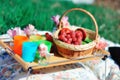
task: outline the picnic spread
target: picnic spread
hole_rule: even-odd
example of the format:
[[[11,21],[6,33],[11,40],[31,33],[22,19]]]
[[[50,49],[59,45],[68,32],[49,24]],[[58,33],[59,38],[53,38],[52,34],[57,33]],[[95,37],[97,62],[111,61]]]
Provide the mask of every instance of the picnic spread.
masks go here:
[[[82,79],[86,80],[84,79],[91,80],[104,80],[104,76],[105,72],[104,73],[105,65],[105,61],[101,60],[103,59],[98,59],[96,60],[92,60],[84,62],[77,62],[79,63],[65,65],[53,67],[47,68],[45,68],[38,70],[38,72],[33,73],[30,75],[28,80],[73,80],[71,79],[76,80]],[[0,48],[0,79],[3,80],[26,80],[27,72],[24,71],[22,66],[13,58],[7,53],[6,52],[3,48]],[[107,79],[105,80],[119,80],[120,78],[120,71],[118,66],[113,60],[113,58],[112,60],[110,56],[108,59],[107,57]],[[109,46],[120,46],[120,45],[114,43],[108,40],[102,38],[102,40],[106,40],[108,42]],[[107,49],[109,47],[106,47],[106,51]]]
[[[58,16],[60,15],[54,16],[52,18],[56,26],[56,28],[53,32],[47,31],[40,31],[35,28],[31,23],[22,30],[20,27],[16,27],[8,30],[7,33],[0,36],[0,46],[1,44],[0,59],[1,64],[0,69],[0,79],[3,80],[119,80],[120,78],[120,71],[118,65],[111,59],[110,54],[107,50],[107,49],[110,45],[109,41],[105,40],[106,39],[102,40],[102,39],[98,33],[98,28],[97,23],[93,15],[89,12],[83,9],[79,8],[72,8],[74,9],[70,9],[63,13],[62,17]],[[95,31],[81,27],[73,25],[71,25],[68,21],[68,17],[65,15],[73,11],[78,11],[82,12],[86,14],[91,18],[93,22],[95,27]]]

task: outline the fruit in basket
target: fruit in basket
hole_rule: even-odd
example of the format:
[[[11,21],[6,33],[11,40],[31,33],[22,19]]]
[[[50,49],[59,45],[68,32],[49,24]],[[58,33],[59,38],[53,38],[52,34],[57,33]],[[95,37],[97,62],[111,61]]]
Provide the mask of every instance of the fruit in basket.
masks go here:
[[[88,37],[87,36],[83,42],[82,40],[82,45],[86,44],[90,42],[92,42],[92,40]]]
[[[86,35],[86,31],[82,29],[81,28],[74,31],[69,29],[70,28],[62,28],[59,33],[58,35],[58,39],[64,42],[69,44],[80,45],[81,44],[84,39],[85,41]]]
[[[50,33],[45,33],[46,40],[51,41],[49,42],[53,42],[53,38],[52,35],[48,34]]]
[[[78,32],[78,31],[82,32],[82,36],[83,36],[82,40],[86,40],[85,39],[87,35],[85,30],[81,28],[78,29],[74,31]]]

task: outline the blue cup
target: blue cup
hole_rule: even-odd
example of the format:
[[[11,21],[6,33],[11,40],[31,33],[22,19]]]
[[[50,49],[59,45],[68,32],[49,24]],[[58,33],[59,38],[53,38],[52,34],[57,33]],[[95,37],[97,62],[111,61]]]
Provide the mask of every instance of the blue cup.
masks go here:
[[[22,59],[27,62],[33,62],[35,58],[35,55],[37,50],[38,44],[34,42],[24,42],[22,46]]]

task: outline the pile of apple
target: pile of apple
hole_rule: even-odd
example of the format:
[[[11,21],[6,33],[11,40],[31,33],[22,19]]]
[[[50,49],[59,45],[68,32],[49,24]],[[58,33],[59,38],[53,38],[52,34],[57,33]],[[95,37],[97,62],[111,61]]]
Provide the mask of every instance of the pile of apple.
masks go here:
[[[84,41],[86,37],[86,31],[84,29],[80,28],[75,30],[71,30],[68,28],[62,28],[59,33],[58,35],[58,39],[66,43],[71,44],[78,45],[82,44],[82,41]]]

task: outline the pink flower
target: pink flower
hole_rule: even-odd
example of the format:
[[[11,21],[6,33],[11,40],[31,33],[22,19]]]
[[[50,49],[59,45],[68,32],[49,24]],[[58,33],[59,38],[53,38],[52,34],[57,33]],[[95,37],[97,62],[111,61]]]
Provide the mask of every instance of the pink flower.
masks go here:
[[[40,44],[39,46],[39,50],[42,51],[47,51],[48,49],[46,45],[44,44]]]
[[[45,57],[46,56],[46,52],[42,51],[39,52],[41,57]]]
[[[7,32],[8,36],[9,34],[12,38],[16,35],[20,35],[24,32],[19,28],[21,27],[16,27],[12,29],[9,29]]]
[[[38,50],[40,54],[41,57],[45,57],[47,55],[48,51],[48,49],[46,45],[44,44],[40,44],[38,48]]]
[[[28,27],[27,27],[23,29],[25,30],[24,31],[26,35],[30,35],[30,31]]]
[[[63,17],[61,21],[64,28],[65,27],[70,25],[68,21],[68,17],[66,16],[64,17]],[[60,15],[55,15],[57,16],[53,16],[52,19],[57,27],[59,24]]]
[[[54,16],[53,15],[52,19],[54,22],[57,27],[59,23],[59,20],[60,16],[58,15]]]
[[[108,44],[104,41],[100,41],[96,44],[96,48],[99,49],[104,49]]]
[[[68,16],[67,18],[66,16],[62,18],[63,27],[69,26],[70,25],[68,21]]]
[[[29,36],[33,34],[35,34],[36,30],[37,31],[33,25],[29,24],[25,29],[24,27],[24,33]]]
[[[15,34],[16,36],[16,32],[10,29],[7,31],[7,34],[12,37],[14,37]]]

